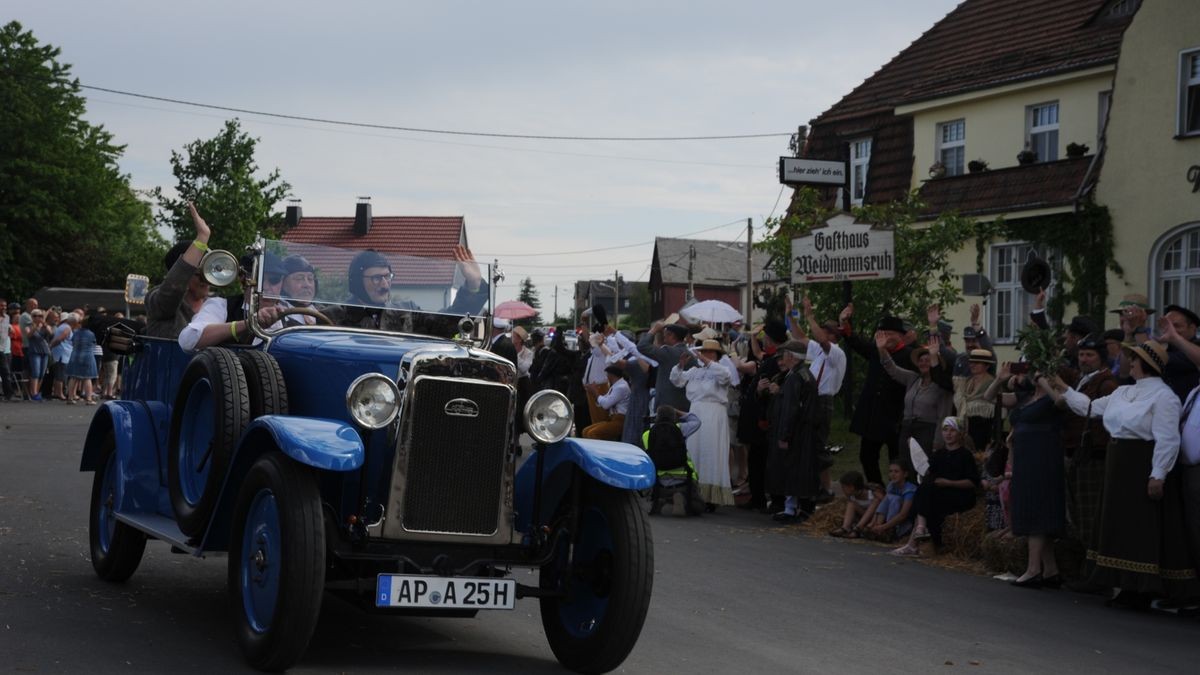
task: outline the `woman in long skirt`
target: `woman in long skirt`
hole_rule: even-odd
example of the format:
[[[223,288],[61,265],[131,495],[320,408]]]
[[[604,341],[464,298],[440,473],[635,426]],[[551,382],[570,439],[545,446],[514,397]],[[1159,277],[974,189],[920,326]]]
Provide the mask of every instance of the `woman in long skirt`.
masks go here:
[[[684,370],[693,357],[686,351],[670,372],[670,380],[676,387],[685,387],[691,410],[701,421],[700,433],[696,433],[687,438],[688,454],[696,466],[700,493],[710,512],[720,505],[734,505],[734,500],[730,483],[729,457],[728,392],[732,380],[729,369],[719,362],[722,352],[721,345],[716,340],[705,340],[697,355],[698,366]]]
[[[1177,472],[1172,472],[1180,448],[1180,399],[1161,378],[1168,359],[1166,347],[1156,341],[1147,341],[1124,350],[1135,384],[1118,387],[1111,395],[1090,401],[1085,394],[1067,388],[1059,379],[1052,383],[1075,414],[1102,418],[1111,438],[1106,454],[1106,468],[1098,535],[1086,554],[1093,567],[1090,582],[1121,590],[1115,601],[1145,607],[1155,596],[1181,601],[1200,599],[1200,585],[1183,530],[1181,498]]]

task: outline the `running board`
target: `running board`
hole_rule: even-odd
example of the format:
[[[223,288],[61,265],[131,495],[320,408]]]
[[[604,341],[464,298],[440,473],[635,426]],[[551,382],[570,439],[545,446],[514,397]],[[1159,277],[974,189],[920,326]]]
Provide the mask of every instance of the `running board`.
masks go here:
[[[172,547],[195,557],[203,557],[203,551],[184,535],[174,520],[163,515],[152,513],[138,513],[134,514],[114,513],[117,520],[146,534],[150,537],[169,543]]]

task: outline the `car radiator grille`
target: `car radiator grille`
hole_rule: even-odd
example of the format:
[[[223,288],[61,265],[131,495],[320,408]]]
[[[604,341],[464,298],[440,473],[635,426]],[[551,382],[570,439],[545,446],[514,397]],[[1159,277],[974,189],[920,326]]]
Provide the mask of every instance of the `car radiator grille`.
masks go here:
[[[412,424],[408,450],[408,464],[402,518],[404,529],[412,531],[490,535],[497,531],[503,479],[511,395],[508,387],[459,379],[420,378],[416,381],[410,412]],[[478,416],[450,415],[446,403],[456,399],[467,399],[477,404]]]

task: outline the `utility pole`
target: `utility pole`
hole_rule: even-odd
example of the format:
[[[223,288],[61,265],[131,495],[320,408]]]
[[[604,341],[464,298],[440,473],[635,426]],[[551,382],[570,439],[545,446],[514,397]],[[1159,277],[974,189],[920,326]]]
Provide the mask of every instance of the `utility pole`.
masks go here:
[[[694,299],[694,290],[693,275],[694,261],[696,257],[696,253],[694,245],[689,245],[688,279],[687,297],[685,298],[685,302],[690,301]]]
[[[558,313],[557,315],[558,286],[559,285],[555,284],[554,291],[554,311],[553,318],[551,323],[556,323],[557,321]]]
[[[752,327],[753,289],[753,265],[752,248],[753,244],[752,227],[752,218],[747,218],[746,264],[746,291],[743,309],[744,330],[748,330]]]
[[[619,328],[620,305],[619,301],[620,297],[620,279],[619,270],[614,270],[614,319],[613,324],[614,328]]]

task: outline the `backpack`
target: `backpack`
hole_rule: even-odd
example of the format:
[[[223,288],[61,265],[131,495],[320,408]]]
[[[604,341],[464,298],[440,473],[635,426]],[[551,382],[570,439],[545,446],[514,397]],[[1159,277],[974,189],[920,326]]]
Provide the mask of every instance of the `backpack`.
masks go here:
[[[657,471],[665,471],[687,466],[687,449],[683,435],[676,423],[662,422],[656,422],[649,430],[648,448],[647,453],[655,465]]]

